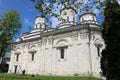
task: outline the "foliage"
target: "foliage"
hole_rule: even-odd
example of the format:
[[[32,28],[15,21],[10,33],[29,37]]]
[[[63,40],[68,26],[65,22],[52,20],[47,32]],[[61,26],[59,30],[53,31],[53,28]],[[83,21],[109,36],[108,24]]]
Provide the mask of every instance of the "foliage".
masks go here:
[[[8,69],[8,64],[4,63],[3,63],[1,64],[0,65],[0,73],[7,73]]]
[[[102,80],[102,79],[91,77],[70,77],[56,76],[37,76],[23,75],[18,75],[6,74],[8,75],[4,74],[0,74],[0,80]]]
[[[120,6],[117,2],[116,0],[112,1],[110,0],[106,3],[106,7],[104,12],[105,18],[105,20],[103,24],[103,37],[105,41],[106,45],[106,47],[102,52],[101,64],[101,68],[103,72],[103,75],[108,78],[106,79],[109,80],[119,80],[120,78],[120,71],[119,73],[120,69],[120,41],[119,43],[120,39]]]
[[[52,16],[59,17],[59,13],[61,9],[66,8],[71,8],[75,9],[77,13],[82,12],[80,11],[85,12],[92,12],[96,9],[100,11],[101,13],[99,14],[102,14],[104,9],[104,4],[106,0],[30,0],[35,3],[35,8],[40,11],[42,16],[44,16],[44,17],[48,14]]]
[[[4,56],[7,50],[8,51],[10,47],[10,45],[13,39],[19,31],[21,27],[20,17],[18,12],[16,10],[13,10],[9,11],[3,14],[0,19],[0,57],[4,57]]]

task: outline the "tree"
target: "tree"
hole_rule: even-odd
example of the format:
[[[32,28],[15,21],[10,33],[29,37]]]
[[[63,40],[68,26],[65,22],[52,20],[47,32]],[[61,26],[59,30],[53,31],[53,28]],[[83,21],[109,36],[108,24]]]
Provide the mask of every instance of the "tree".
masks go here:
[[[3,14],[0,19],[0,58],[3,58],[5,54],[8,50],[10,50],[11,43],[16,35],[17,35],[21,27],[20,17],[18,12],[16,10],[13,10],[9,11]]]
[[[35,8],[40,11],[41,15],[41,16],[45,17],[46,15],[50,15],[58,18],[59,20],[59,14],[61,9],[65,8],[70,9],[68,8],[72,8],[76,10],[76,13],[83,12],[92,12],[96,9],[100,11],[100,14],[102,14],[104,9],[104,4],[105,0],[30,0],[35,3]]]
[[[120,6],[116,0],[108,0],[106,4],[106,6],[104,12],[105,19],[103,25],[103,32],[102,30],[104,41],[105,39],[106,48],[102,51],[101,64],[101,68],[104,76],[107,77],[107,80],[119,80],[120,78]]]

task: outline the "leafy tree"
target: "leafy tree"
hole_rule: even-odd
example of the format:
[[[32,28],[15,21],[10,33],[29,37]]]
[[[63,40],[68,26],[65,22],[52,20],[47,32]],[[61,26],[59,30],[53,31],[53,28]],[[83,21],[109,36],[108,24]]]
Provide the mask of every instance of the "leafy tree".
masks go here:
[[[5,57],[2,61],[2,64],[0,64],[0,73],[7,73],[8,71],[9,66],[6,62],[6,61]]]
[[[101,13],[99,14],[103,14],[102,13],[104,9],[104,4],[105,0],[30,0],[35,3],[35,8],[40,11],[41,15],[44,17],[47,15],[49,15],[57,17],[59,20],[59,14],[61,9],[65,8],[69,9],[67,8],[72,8],[76,10],[76,13],[83,12],[92,12],[96,9],[100,11]]]
[[[103,74],[106,78],[107,76],[107,80],[120,80],[120,6],[117,2],[116,0],[108,0],[106,4],[106,6],[104,12],[105,20],[103,24],[103,37],[104,39],[106,44],[106,48],[102,51],[101,64],[101,68],[103,72]]]
[[[0,58],[4,57],[4,56],[7,50],[8,51],[10,49],[10,45],[12,41],[16,35],[16,33],[17,35],[21,27],[20,17],[18,12],[16,10],[12,10],[10,11],[9,11],[3,14],[0,19]]]

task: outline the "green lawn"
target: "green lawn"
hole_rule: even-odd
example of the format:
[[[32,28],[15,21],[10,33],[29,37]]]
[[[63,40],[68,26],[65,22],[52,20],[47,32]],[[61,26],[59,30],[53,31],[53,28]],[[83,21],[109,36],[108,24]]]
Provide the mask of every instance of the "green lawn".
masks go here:
[[[26,75],[22,76],[24,75],[19,75],[5,74],[0,74],[0,80],[102,80],[102,79],[91,77],[70,77],[56,76],[36,76]]]

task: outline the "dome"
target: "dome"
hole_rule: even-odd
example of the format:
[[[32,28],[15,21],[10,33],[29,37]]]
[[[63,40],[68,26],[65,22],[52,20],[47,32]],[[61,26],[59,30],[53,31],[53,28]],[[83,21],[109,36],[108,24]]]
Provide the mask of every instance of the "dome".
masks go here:
[[[85,14],[81,15],[80,20],[81,24],[91,23],[98,24],[96,17],[96,15],[92,13],[83,13]]]
[[[36,16],[34,27],[34,29],[41,29],[43,31],[45,28],[46,30],[46,27],[48,23],[48,22],[47,18],[44,18],[40,16],[38,16],[37,18]]]
[[[67,27],[71,25],[75,25],[77,20],[76,17],[76,11],[72,8],[63,8],[60,12],[60,22],[59,26],[66,27]]]

